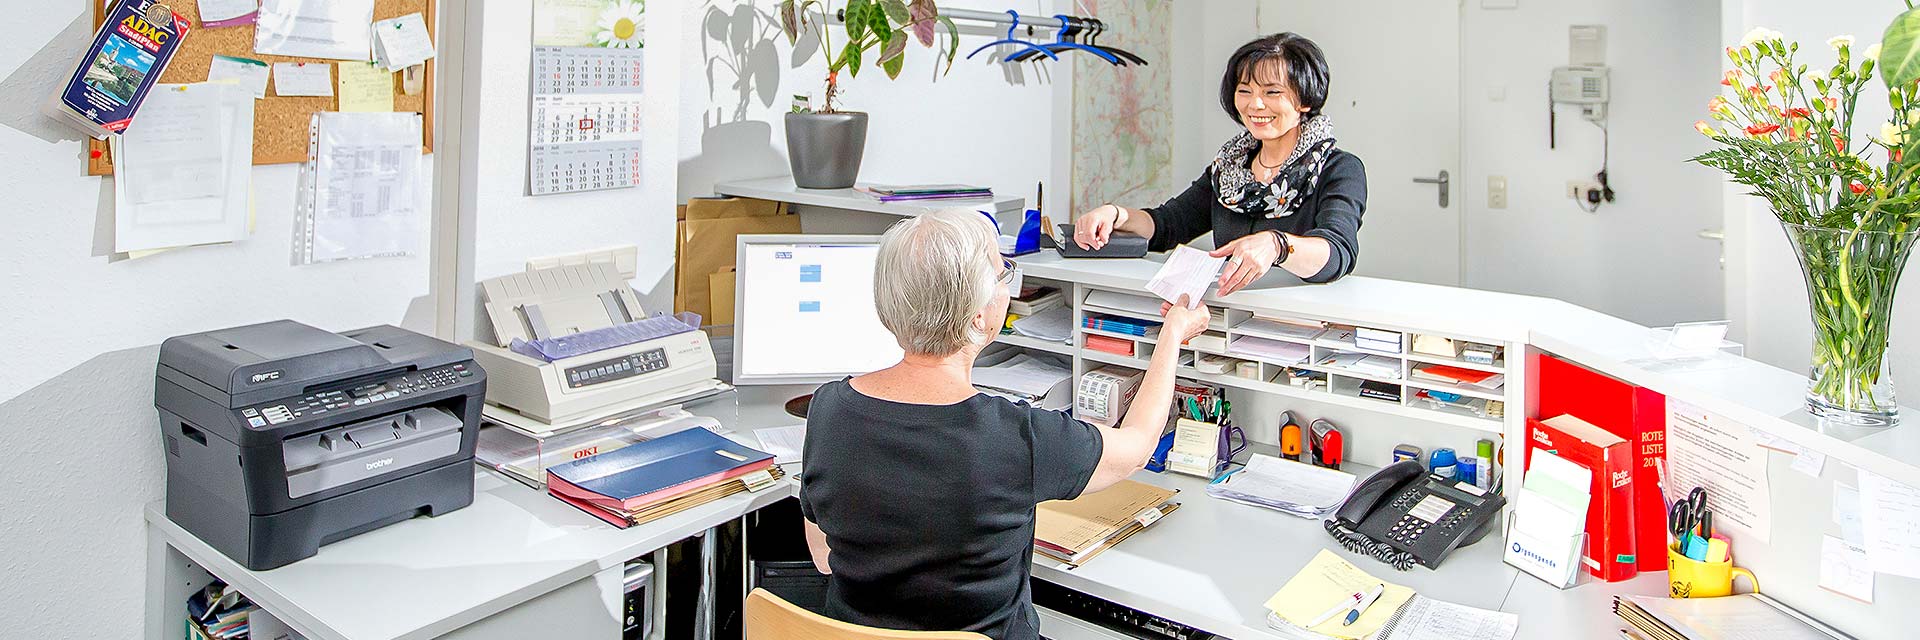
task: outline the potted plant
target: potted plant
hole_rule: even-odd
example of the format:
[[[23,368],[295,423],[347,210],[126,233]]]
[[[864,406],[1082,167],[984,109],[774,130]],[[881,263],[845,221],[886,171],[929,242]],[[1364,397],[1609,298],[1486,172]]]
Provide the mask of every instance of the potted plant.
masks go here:
[[[1900,419],[1890,375],[1888,343],[1896,284],[1920,234],[1920,189],[1916,188],[1920,131],[1908,130],[1920,121],[1920,12],[1910,10],[1893,21],[1881,41],[1856,55],[1852,36],[1836,36],[1828,41],[1838,60],[1831,68],[1811,69],[1795,61],[1799,45],[1766,28],[1755,29],[1725,51],[1732,63],[1721,81],[1730,95],[1714,97],[1707,106],[1714,124],[1704,120],[1695,123],[1696,129],[1720,146],[1691,160],[1724,171],[1733,182],[1751,187],[1784,226],[1802,268],[1812,319],[1813,346],[1807,410],[1825,422],[1853,426],[1893,426]],[[1892,116],[1878,127],[1878,135],[1855,136],[1855,111],[1878,67]]]
[[[794,110],[784,116],[791,170],[797,187],[821,189],[853,187],[864,151],[868,117],[867,113],[841,110],[837,102],[841,72],[854,79],[865,64],[880,68],[889,78],[897,78],[903,68],[906,46],[911,39],[926,47],[934,47],[937,26],[945,28],[947,35],[946,64],[938,70],[942,74],[950,69],[957,54],[959,30],[949,18],[939,15],[934,0],[847,0],[835,15],[829,0],[783,0],[778,4],[781,25],[791,44],[797,43],[803,30],[819,40],[818,50],[828,63],[825,92],[819,109],[796,103]],[[839,15],[840,27],[833,29],[827,16]]]

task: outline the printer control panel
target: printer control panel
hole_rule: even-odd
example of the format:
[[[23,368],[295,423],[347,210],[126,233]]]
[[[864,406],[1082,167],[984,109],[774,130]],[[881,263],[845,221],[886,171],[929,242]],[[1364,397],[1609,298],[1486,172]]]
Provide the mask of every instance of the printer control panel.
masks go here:
[[[406,395],[426,392],[459,384],[475,374],[472,367],[462,363],[449,366],[405,374],[382,381],[363,384],[349,388],[312,393],[297,400],[275,402],[269,405],[243,408],[239,412],[241,418],[249,427],[257,429],[266,428],[310,416],[316,416],[396,399]]]
[[[564,371],[569,389],[576,389],[592,385],[625,379],[669,368],[665,348],[656,348],[608,360],[568,368]]]

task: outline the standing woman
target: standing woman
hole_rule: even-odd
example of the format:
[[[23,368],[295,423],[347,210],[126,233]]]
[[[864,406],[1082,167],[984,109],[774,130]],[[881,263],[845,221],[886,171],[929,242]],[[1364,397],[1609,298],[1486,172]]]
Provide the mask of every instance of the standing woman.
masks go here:
[[[1367,196],[1365,168],[1356,156],[1336,148],[1331,120],[1322,113],[1331,80],[1321,48],[1306,38],[1289,32],[1259,38],[1240,47],[1229,60],[1220,87],[1220,106],[1246,130],[1225,143],[1214,160],[1184,192],[1153,209],[1134,209],[1107,203],[1082,214],[1074,223],[1074,242],[1087,249],[1104,246],[1115,229],[1149,237],[1151,250],[1166,251],[1211,230],[1217,249],[1210,255],[1229,258],[1219,278],[1219,295],[1227,295],[1247,286],[1276,265],[1310,282],[1331,282],[1351,272],[1357,259],[1359,230]]]

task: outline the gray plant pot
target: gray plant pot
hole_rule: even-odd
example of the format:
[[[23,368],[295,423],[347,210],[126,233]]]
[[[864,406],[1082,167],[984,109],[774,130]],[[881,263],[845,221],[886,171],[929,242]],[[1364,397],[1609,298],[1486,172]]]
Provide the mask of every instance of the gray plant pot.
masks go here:
[[[857,112],[829,113],[789,113],[785,115],[785,129],[791,169],[796,185],[801,188],[820,189],[850,188],[854,186],[863,156],[868,122],[868,114]]]

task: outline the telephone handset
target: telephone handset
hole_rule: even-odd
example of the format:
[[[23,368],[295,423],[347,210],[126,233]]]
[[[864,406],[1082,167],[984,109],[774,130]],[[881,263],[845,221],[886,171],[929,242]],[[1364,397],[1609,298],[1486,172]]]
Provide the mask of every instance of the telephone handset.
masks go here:
[[[1416,563],[1434,569],[1454,548],[1475,543],[1493,529],[1491,522],[1505,504],[1505,498],[1474,486],[1427,473],[1418,460],[1405,460],[1383,468],[1357,486],[1345,503],[1325,525],[1326,530],[1352,552],[1365,553],[1404,572]]]

